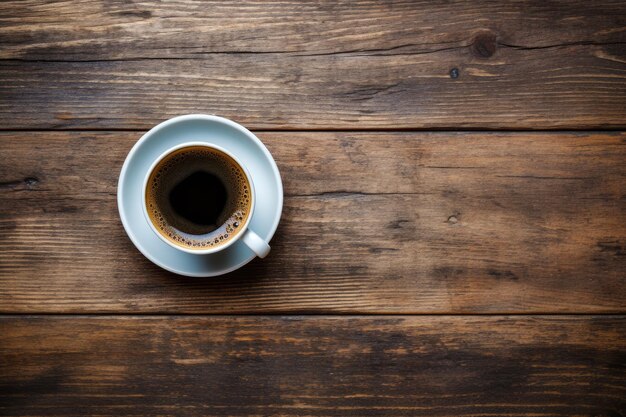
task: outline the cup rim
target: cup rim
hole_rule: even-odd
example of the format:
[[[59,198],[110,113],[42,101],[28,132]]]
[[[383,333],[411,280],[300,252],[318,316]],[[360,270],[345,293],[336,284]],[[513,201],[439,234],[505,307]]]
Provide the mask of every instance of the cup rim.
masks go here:
[[[190,141],[171,147],[159,155],[152,163],[149,168],[143,181],[141,200],[142,200],[142,209],[144,217],[152,231],[164,242],[175,249],[192,254],[201,255],[216,253],[226,249],[239,240],[247,230],[250,222],[254,213],[256,202],[256,193],[252,179],[248,170],[235,155],[220,146],[204,141]],[[214,149],[225,154],[234,160],[244,173],[250,187],[250,196],[251,198],[250,211],[243,225],[236,234],[224,244],[213,248],[196,249],[188,248],[170,241],[159,232],[149,217],[146,202],[146,191],[150,176],[155,168],[162,160],[175,151],[192,146],[199,146]]]

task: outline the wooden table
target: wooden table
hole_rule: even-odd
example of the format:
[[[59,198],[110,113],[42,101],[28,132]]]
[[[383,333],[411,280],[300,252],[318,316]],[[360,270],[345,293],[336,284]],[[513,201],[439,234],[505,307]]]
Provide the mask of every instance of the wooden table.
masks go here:
[[[323,1],[52,1],[29,0],[0,2],[0,361],[0,414],[15,416],[225,415],[242,416],[625,416],[626,412],[626,7],[625,1],[519,1],[515,2]],[[121,227],[116,205],[116,184],[124,157],[143,132],[164,119],[184,113],[216,113],[242,123],[258,134],[277,160],[285,186],[284,210],[271,255],[222,278],[192,279],[175,276],[153,265],[136,250]]]

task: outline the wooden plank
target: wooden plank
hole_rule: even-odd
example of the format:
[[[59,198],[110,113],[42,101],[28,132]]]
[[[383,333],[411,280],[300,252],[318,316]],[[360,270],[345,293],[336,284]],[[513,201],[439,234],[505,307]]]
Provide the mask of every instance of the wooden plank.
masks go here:
[[[292,133],[268,132],[260,135],[276,158],[284,180],[286,198],[281,224],[272,243],[273,251],[267,259],[254,261],[238,272],[216,279],[189,279],[170,274],[151,264],[132,246],[119,221],[115,199],[117,179],[123,160],[140,133],[116,132],[21,132],[0,134],[0,223],[0,312],[94,312],[227,313],[289,312],[438,313],[624,312],[626,285],[626,227],[623,220],[626,210],[626,133]]]
[[[0,62],[0,95],[3,99],[0,121],[5,129],[146,129],[169,117],[189,113],[218,114],[235,120],[253,129],[404,129],[408,128],[560,129],[598,129],[626,127],[626,88],[624,66],[624,47],[583,45],[552,49],[502,51],[494,62],[471,58],[466,50],[411,55],[397,54],[374,56],[360,54],[308,57],[285,55],[213,55],[204,59],[85,62]],[[462,72],[458,79],[453,79],[448,75],[453,67]],[[608,49],[621,49],[609,54]]]
[[[546,48],[575,43],[593,43],[604,44],[624,41],[625,5],[617,0],[587,2],[582,0],[545,2],[526,0],[507,3],[483,0],[470,3],[461,0],[424,2],[354,0],[350,1],[321,2],[288,0],[279,2],[239,1],[183,1],[163,2],[151,0],[140,2],[86,0],[79,2],[64,2],[33,0],[7,1],[0,2],[0,33],[3,37],[0,52],[0,59],[49,60],[67,59],[79,60],[158,58],[197,58],[199,54],[218,53],[264,53],[287,52],[306,54],[328,54],[350,51],[366,51],[383,52],[388,49],[404,52],[421,52],[469,45],[476,33],[488,29],[498,33],[498,43],[504,46],[527,48]],[[491,48],[475,48],[480,56],[489,55]]]
[[[519,2],[376,2],[361,0],[352,2],[198,3],[190,1],[129,3],[92,1],[43,3],[34,1],[0,3],[0,117],[3,128],[116,129],[145,129],[166,118],[185,113],[216,113],[239,121],[255,129],[396,129],[400,128],[543,129],[597,129],[626,127],[626,66],[626,6],[623,1]]]
[[[8,416],[164,415],[205,416],[229,415],[340,416],[620,416],[626,411],[626,317],[575,316],[571,317],[219,317],[90,317],[0,317],[0,356],[0,414]]]

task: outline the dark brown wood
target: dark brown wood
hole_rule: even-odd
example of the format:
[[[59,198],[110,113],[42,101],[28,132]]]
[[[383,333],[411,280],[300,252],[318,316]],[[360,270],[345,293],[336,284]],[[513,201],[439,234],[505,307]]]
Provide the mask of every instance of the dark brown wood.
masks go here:
[[[250,416],[255,415],[312,416],[622,416],[626,411],[626,317],[526,317],[217,317],[213,318],[155,317],[0,317],[0,414],[8,416],[165,415],[178,416]]]
[[[430,1],[383,0],[325,1],[227,1],[24,0],[0,2],[0,251],[0,416],[222,416],[571,416],[616,417],[626,415],[626,205],[626,131],[626,73],[626,1]],[[285,208],[270,256],[222,278],[186,279],[161,270],[143,257],[126,237],[117,213],[116,186],[123,159],[141,133],[162,120],[184,113],[216,113],[258,130],[278,162],[285,185]],[[262,315],[271,314],[347,314],[343,316]]]
[[[218,113],[257,129],[387,129],[410,128],[559,129],[626,128],[626,30],[626,7],[624,1],[516,2],[383,2],[359,1],[302,3],[226,2],[87,2],[44,3],[33,1],[0,3],[0,122],[2,128],[145,129],[166,118],[184,113]]]
[[[494,52],[485,54],[496,41],[481,35],[486,31],[497,31],[499,47],[526,48],[551,48],[574,43],[591,43],[606,44],[624,41],[625,5],[619,0],[605,0],[590,2],[580,0],[547,2],[528,0],[513,2],[477,1],[470,3],[461,0],[422,2],[361,0],[309,2],[290,0],[269,3],[251,0],[237,1],[178,1],[174,2],[144,1],[137,3],[122,1],[85,0],[80,2],[65,2],[29,0],[7,1],[0,3],[0,32],[3,36],[0,52],[1,59],[46,60],[85,60],[163,58],[194,58],[211,53],[268,53],[331,54],[341,52],[384,52],[391,49],[400,52],[425,52],[473,45],[479,57],[490,57]]]
[[[119,221],[115,199],[117,179],[123,160],[140,133],[22,132],[0,134],[0,224],[0,311],[7,313],[171,312],[202,313],[316,312],[433,313],[624,312],[626,227],[623,222],[626,209],[626,133],[261,133],[261,137],[276,158],[284,180],[286,197],[283,217],[270,256],[222,278],[194,279],[179,277],[154,266],[132,246]]]

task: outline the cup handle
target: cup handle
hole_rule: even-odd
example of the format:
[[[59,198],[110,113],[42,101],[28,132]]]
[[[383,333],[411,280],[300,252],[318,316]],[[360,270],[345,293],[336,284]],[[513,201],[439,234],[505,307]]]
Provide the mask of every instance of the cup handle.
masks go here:
[[[265,258],[270,251],[270,246],[260,237],[256,233],[249,229],[242,235],[242,241],[260,258]]]

